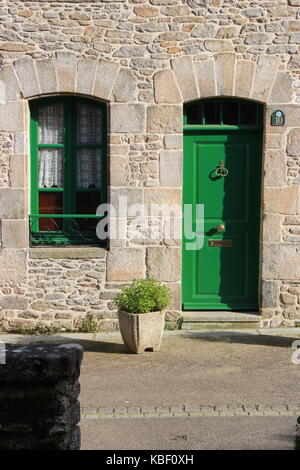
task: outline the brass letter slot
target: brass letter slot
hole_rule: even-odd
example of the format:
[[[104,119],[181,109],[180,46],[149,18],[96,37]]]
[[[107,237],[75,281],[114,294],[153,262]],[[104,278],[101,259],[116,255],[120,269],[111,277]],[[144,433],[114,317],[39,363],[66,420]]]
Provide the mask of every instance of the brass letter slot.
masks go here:
[[[219,239],[215,240],[209,240],[208,242],[208,246],[211,247],[232,247],[232,240],[222,240]]]

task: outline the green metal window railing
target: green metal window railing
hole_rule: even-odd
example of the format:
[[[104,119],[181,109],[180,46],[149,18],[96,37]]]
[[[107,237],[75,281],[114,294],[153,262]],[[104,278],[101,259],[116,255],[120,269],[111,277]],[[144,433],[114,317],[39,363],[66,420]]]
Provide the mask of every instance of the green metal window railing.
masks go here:
[[[80,245],[84,244],[95,245],[105,245],[105,240],[100,240],[97,235],[96,231],[97,223],[106,216],[86,214],[31,214],[29,217],[30,246],[41,245]]]

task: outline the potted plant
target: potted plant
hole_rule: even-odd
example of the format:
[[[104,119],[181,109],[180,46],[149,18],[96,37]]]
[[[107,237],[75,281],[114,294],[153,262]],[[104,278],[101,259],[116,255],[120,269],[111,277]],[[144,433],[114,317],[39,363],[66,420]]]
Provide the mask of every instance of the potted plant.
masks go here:
[[[140,353],[146,350],[157,351],[160,349],[165,323],[165,314],[164,309],[169,305],[170,297],[170,290],[165,286],[153,279],[149,278],[144,280],[136,280],[128,287],[124,287],[115,300],[119,310],[118,314],[120,331],[125,345],[135,353]]]

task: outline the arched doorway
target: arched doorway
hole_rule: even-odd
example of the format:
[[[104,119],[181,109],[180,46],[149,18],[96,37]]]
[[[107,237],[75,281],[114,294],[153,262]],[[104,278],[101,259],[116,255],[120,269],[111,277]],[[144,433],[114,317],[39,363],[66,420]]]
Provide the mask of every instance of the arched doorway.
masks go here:
[[[263,124],[262,119],[263,113],[262,105],[251,101],[225,98],[223,99],[206,99],[186,104],[184,108],[184,159],[183,182],[183,203],[192,205],[193,216],[192,225],[195,231],[196,204],[204,204],[204,243],[201,249],[187,249],[187,222],[184,223],[182,289],[183,310],[258,310],[259,271],[260,204],[261,192],[261,165]]]

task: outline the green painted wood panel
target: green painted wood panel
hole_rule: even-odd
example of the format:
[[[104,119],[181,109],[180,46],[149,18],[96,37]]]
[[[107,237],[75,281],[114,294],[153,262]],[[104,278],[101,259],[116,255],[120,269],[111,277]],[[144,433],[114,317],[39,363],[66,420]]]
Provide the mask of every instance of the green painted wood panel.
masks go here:
[[[261,158],[262,135],[261,130],[220,130],[197,130],[185,132],[184,143],[184,181],[183,204],[192,204],[194,212],[196,204],[204,204],[204,247],[199,250],[186,250],[186,243],[190,241],[183,238],[183,266],[182,287],[183,309],[188,310],[233,310],[237,309],[254,310],[258,309],[259,244],[260,220]],[[232,247],[209,247],[209,240],[232,240]],[[214,172],[222,159],[229,173],[227,177],[217,177]],[[217,224],[224,224],[225,232],[217,232]],[[196,228],[194,219],[193,230]]]

